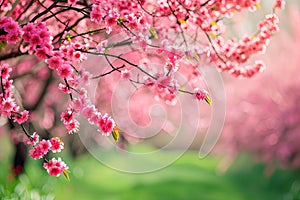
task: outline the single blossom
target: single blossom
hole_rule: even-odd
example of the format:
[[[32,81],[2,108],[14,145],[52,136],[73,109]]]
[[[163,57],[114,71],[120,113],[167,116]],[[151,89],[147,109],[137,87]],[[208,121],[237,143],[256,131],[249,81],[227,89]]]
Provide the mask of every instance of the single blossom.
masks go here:
[[[127,69],[123,70],[121,72],[121,78],[128,80],[130,79],[131,75],[129,70]]]
[[[194,96],[199,100],[205,100],[206,97],[207,99],[208,92],[206,90],[197,88],[195,90]]]
[[[19,113],[15,114],[14,119],[13,117],[14,122],[17,122],[18,124],[22,124],[28,120],[29,118],[29,112],[26,110],[22,111],[19,115]]]
[[[64,143],[57,137],[52,138],[50,139],[51,147],[52,148],[50,148],[53,153],[60,152],[61,152],[61,151],[64,147]]]
[[[106,114],[100,118],[98,122],[99,131],[101,131],[103,135],[104,135],[108,136],[111,132],[113,129],[115,125],[115,123],[113,119]]]
[[[47,154],[51,147],[51,144],[49,140],[46,140],[44,139],[40,141],[37,146],[34,147],[34,149],[32,149],[29,151],[29,155],[33,158],[35,159],[39,159],[43,157],[43,156]]]
[[[29,145],[35,146],[39,141],[39,136],[35,131],[30,138],[26,138],[25,142],[28,146]]]

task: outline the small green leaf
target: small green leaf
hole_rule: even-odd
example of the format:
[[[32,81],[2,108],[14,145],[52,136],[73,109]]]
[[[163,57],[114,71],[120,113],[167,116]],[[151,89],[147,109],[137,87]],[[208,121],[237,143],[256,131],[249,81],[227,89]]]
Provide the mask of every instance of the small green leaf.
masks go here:
[[[186,24],[186,20],[182,19],[179,19],[178,22],[180,24]]]
[[[211,107],[212,105],[212,101],[210,96],[207,92],[206,98],[205,96],[205,100]]]
[[[190,57],[188,52],[186,50],[185,55],[187,60],[190,61],[191,61],[191,57]]]
[[[214,5],[214,7],[213,5],[211,9],[215,11],[219,10],[219,8],[218,7]]]
[[[217,38],[217,35],[214,33],[209,33],[209,35],[213,38]]]
[[[87,32],[90,32],[89,35],[93,36],[94,34],[93,30],[91,29]]]
[[[119,127],[116,126],[113,130],[112,133],[112,135],[115,141],[118,142],[119,140],[120,134],[119,133],[119,129],[120,131]]]
[[[66,40],[70,42],[71,41],[71,37],[72,37],[71,33],[68,33],[65,37]]]
[[[200,62],[200,58],[198,54],[196,53],[198,52],[194,52],[194,59],[198,62]]]
[[[7,43],[3,41],[4,42],[0,42],[0,51],[1,49],[6,47]]]
[[[158,39],[158,36],[155,28],[153,27],[152,26],[149,30],[149,31],[154,38],[157,39]]]
[[[122,23],[124,20],[125,19],[121,17],[117,19],[117,23],[118,25],[122,25]]]
[[[68,170],[64,170],[63,173],[65,177],[68,181],[70,181],[69,172]]]

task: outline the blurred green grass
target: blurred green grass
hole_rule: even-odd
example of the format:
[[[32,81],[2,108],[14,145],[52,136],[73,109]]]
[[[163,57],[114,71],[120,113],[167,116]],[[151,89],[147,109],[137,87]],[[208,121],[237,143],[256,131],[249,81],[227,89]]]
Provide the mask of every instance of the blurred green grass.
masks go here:
[[[67,155],[63,155],[71,170],[71,182],[67,182],[63,176],[57,178],[48,176],[45,170],[40,167],[41,163],[29,158],[26,168],[26,174],[21,176],[19,181],[15,180],[9,180],[9,157],[1,158],[0,172],[0,199],[49,199],[66,200],[89,199],[124,200],[141,199],[145,200],[162,199],[192,199],[215,200],[279,200],[300,199],[300,171],[292,171],[276,170],[271,176],[267,177],[264,174],[264,166],[256,163],[246,156],[239,158],[229,169],[225,174],[219,175],[216,171],[219,162],[218,158],[208,157],[202,160],[199,159],[197,152],[186,152],[183,156],[170,166],[156,172],[143,174],[136,174],[122,173],[109,168],[105,166],[89,155],[83,155],[74,160]]]

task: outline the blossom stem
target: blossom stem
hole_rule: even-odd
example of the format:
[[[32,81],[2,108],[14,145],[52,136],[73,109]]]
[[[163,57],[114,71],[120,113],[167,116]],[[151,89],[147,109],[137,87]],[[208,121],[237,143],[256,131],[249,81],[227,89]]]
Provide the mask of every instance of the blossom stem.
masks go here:
[[[26,136],[31,140],[33,139],[31,135],[30,135],[26,129],[23,124],[20,124],[21,127]]]

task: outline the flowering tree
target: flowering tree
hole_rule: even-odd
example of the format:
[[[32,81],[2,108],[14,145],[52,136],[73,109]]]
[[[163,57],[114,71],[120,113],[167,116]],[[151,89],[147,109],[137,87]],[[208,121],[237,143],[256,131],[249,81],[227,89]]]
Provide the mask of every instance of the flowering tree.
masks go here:
[[[250,61],[253,55],[264,52],[273,34],[278,31],[278,20],[275,11],[284,7],[284,0],[276,0],[268,15],[258,23],[257,32],[238,39],[226,39],[223,35],[226,25],[224,19],[233,18],[238,12],[253,11],[260,7],[259,0],[247,1],[191,0],[134,0],[130,1],[122,0],[118,1],[106,0],[102,1],[74,0],[63,1],[42,0],[19,1],[3,0],[0,3],[0,62],[1,95],[0,102],[0,114],[7,119],[7,123],[13,134],[15,144],[21,145],[20,135],[25,136],[25,144],[34,147],[29,150],[29,155],[35,159],[43,159],[45,168],[51,176],[59,176],[62,172],[68,177],[68,166],[59,158],[47,158],[49,151],[60,152],[64,146],[60,138],[51,136],[60,125],[59,117],[68,134],[75,133],[79,128],[77,117],[81,115],[97,128],[100,133],[105,136],[112,135],[118,142],[120,129],[110,115],[102,112],[90,99],[87,89],[90,80],[99,79],[117,74],[137,88],[148,87],[160,99],[170,104],[174,104],[176,95],[181,92],[212,104],[211,100],[207,91],[201,88],[195,80],[201,77],[199,66],[206,65],[214,65],[221,71],[225,71],[236,77],[250,77],[264,69],[264,64],[260,61]],[[97,71],[97,67],[90,69],[85,68],[84,61],[91,55],[99,56],[104,59],[106,67],[104,71]],[[178,72],[186,76],[186,81],[192,84],[192,90],[186,90],[176,78]],[[118,53],[118,49],[127,47],[135,49],[136,53],[132,56],[124,56]],[[21,164],[14,167],[15,175],[22,171]],[[47,133],[50,139],[40,139],[40,132]],[[159,60],[159,65],[154,67],[151,63],[154,59]],[[114,36],[118,38],[117,42],[108,40]],[[120,39],[120,33],[125,37]],[[105,86],[101,90],[106,91]],[[58,112],[62,113],[57,117]]]
[[[227,83],[228,91],[228,109],[232,111],[227,114],[227,122],[225,126],[220,144],[220,149],[226,149],[227,161],[232,160],[238,153],[245,152],[250,153],[261,162],[265,163],[267,167],[267,173],[271,173],[274,167],[289,168],[299,168],[300,164],[299,155],[300,151],[298,143],[300,135],[299,128],[300,115],[299,114],[300,106],[299,101],[300,95],[297,91],[300,85],[299,72],[299,46],[300,42],[299,37],[300,31],[299,27],[295,27],[293,24],[299,22],[300,16],[297,5],[291,3],[287,10],[287,15],[282,20],[289,31],[283,30],[277,37],[278,39],[273,44],[264,60],[273,68],[259,77],[255,77],[252,81],[242,81],[232,80]],[[235,91],[237,86],[244,88],[237,95]],[[239,113],[234,111],[239,109]],[[265,84],[261,86],[262,81]],[[285,68],[281,67],[289,66]]]

